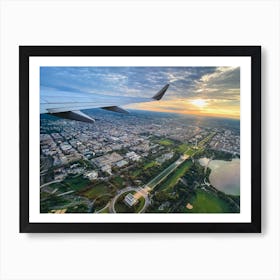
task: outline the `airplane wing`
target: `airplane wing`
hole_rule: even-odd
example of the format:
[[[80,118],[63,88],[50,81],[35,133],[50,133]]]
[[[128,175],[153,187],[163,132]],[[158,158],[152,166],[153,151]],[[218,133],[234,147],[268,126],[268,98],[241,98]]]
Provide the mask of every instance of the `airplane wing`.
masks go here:
[[[51,90],[42,89],[40,93],[40,114],[50,114],[58,117],[92,123],[95,120],[80,111],[86,109],[99,108],[115,112],[122,113],[129,113],[123,109],[119,106],[136,103],[147,102],[158,100],[162,98],[169,86],[167,83],[160,91],[150,98],[138,97],[118,96],[102,95],[86,93],[79,93]]]

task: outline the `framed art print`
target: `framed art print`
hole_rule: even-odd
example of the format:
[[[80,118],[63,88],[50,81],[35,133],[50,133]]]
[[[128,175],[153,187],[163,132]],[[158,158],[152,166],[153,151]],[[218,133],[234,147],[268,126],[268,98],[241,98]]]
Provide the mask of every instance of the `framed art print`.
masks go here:
[[[20,232],[261,232],[261,47],[257,46],[19,46],[20,107]]]

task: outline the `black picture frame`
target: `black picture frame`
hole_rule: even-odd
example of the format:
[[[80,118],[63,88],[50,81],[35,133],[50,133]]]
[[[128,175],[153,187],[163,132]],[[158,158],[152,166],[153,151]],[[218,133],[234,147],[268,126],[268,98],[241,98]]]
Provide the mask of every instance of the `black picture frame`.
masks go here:
[[[20,125],[20,233],[54,233],[58,232],[73,233],[84,233],[88,232],[97,233],[177,233],[181,232],[188,233],[216,232],[225,233],[261,233],[261,46],[19,46],[19,91],[20,103],[19,107]],[[33,56],[101,56],[105,57],[116,56],[225,56],[246,56],[251,57],[251,166],[251,223],[33,223],[29,221],[29,120],[29,98],[33,98],[29,94],[29,58]]]

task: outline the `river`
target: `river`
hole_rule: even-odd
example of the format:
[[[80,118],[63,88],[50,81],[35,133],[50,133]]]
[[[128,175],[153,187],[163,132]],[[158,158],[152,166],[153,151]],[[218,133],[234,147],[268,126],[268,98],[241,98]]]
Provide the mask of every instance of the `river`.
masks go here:
[[[235,158],[231,161],[217,160],[211,160],[210,163],[208,158],[200,158],[199,162],[202,166],[206,166],[207,164],[211,171],[209,179],[211,184],[218,189],[228,194],[236,195],[240,195],[240,159]]]

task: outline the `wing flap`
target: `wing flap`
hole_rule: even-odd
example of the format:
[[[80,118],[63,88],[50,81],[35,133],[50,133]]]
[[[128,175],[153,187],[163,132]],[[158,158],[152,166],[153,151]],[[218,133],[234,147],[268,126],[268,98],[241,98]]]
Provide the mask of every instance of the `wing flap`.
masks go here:
[[[129,112],[120,107],[116,106],[110,106],[106,107],[102,107],[102,109],[115,112],[119,113],[128,114],[129,114]]]
[[[62,118],[73,120],[84,122],[90,123],[94,123],[96,121],[90,117],[82,112],[80,111],[65,111],[67,112],[51,113],[49,114],[52,115]]]

